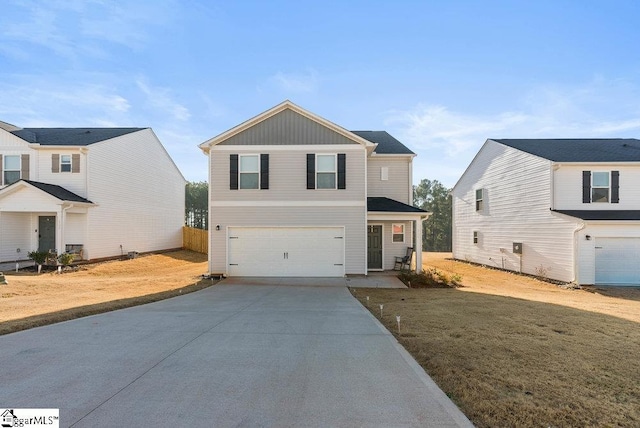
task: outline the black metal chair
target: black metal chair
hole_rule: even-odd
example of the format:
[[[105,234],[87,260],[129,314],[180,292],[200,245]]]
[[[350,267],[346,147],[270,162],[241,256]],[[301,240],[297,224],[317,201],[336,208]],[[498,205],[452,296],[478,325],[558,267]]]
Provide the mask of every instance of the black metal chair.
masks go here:
[[[404,270],[406,265],[406,269],[410,269],[411,262],[413,254],[414,248],[412,247],[408,247],[405,256],[399,257],[401,256],[395,256],[394,270]]]

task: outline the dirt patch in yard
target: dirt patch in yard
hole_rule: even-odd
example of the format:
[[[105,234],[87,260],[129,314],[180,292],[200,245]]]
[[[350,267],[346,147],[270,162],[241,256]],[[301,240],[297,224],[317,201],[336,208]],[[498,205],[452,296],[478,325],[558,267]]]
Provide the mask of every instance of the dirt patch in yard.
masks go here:
[[[177,251],[168,253],[144,255],[136,259],[121,261],[112,261],[83,266],[76,272],[34,274],[26,273],[5,273],[9,285],[0,285],[0,335],[37,326],[163,299],[204,288],[212,284],[211,280],[201,281],[201,275],[207,272],[206,255],[188,251]]]
[[[632,299],[607,296],[582,290],[567,290],[543,281],[446,259],[451,255],[427,253],[424,265],[462,275],[462,289],[353,289],[354,294],[365,306],[367,295],[372,314],[380,319],[379,304],[384,304],[382,322],[472,421],[478,427],[507,426],[611,426],[640,427],[640,365],[636,362],[640,351],[640,302]],[[395,315],[401,316],[401,329],[399,334]]]

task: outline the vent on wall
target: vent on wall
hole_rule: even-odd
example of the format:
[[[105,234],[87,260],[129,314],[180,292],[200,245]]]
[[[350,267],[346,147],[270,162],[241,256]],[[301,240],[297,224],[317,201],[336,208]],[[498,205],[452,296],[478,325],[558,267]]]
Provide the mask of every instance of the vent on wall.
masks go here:
[[[516,254],[522,254],[522,243],[518,243],[514,242],[513,245],[513,253]]]

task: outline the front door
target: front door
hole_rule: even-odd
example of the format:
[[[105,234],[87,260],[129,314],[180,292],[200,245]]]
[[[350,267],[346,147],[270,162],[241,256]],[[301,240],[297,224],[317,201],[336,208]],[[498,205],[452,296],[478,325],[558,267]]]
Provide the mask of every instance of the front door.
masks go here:
[[[367,256],[368,262],[368,270],[383,269],[382,256],[382,225],[369,225],[367,238],[368,244]]]
[[[39,216],[39,226],[38,230],[39,234],[38,251],[43,252],[47,252],[51,250],[55,250],[56,246],[56,238],[55,234],[56,224],[56,216]]]

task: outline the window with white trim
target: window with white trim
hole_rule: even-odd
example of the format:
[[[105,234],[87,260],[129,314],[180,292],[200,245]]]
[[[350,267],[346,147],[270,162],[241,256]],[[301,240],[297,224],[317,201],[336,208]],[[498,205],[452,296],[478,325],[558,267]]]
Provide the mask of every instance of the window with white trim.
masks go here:
[[[591,202],[596,203],[601,202],[608,203],[610,199],[610,176],[609,172],[597,172],[592,172],[591,195]]]
[[[392,224],[392,242],[397,243],[404,243],[405,241],[405,224],[399,223],[397,224]]]
[[[20,155],[4,155],[3,158],[3,183],[1,184],[7,185],[11,184],[20,180],[21,176],[21,159]]]
[[[72,170],[72,160],[71,155],[61,155],[60,158],[60,171],[63,172],[71,172]]]
[[[260,162],[259,155],[239,155],[239,189],[259,189]]]
[[[335,154],[318,154],[316,157],[316,189],[336,189],[337,163]]]
[[[479,239],[479,235],[478,231],[473,231],[473,242],[474,244],[478,244]]]
[[[484,189],[480,188],[482,189],[477,189],[475,192],[475,207],[476,211],[483,211],[484,202],[483,199]]]

